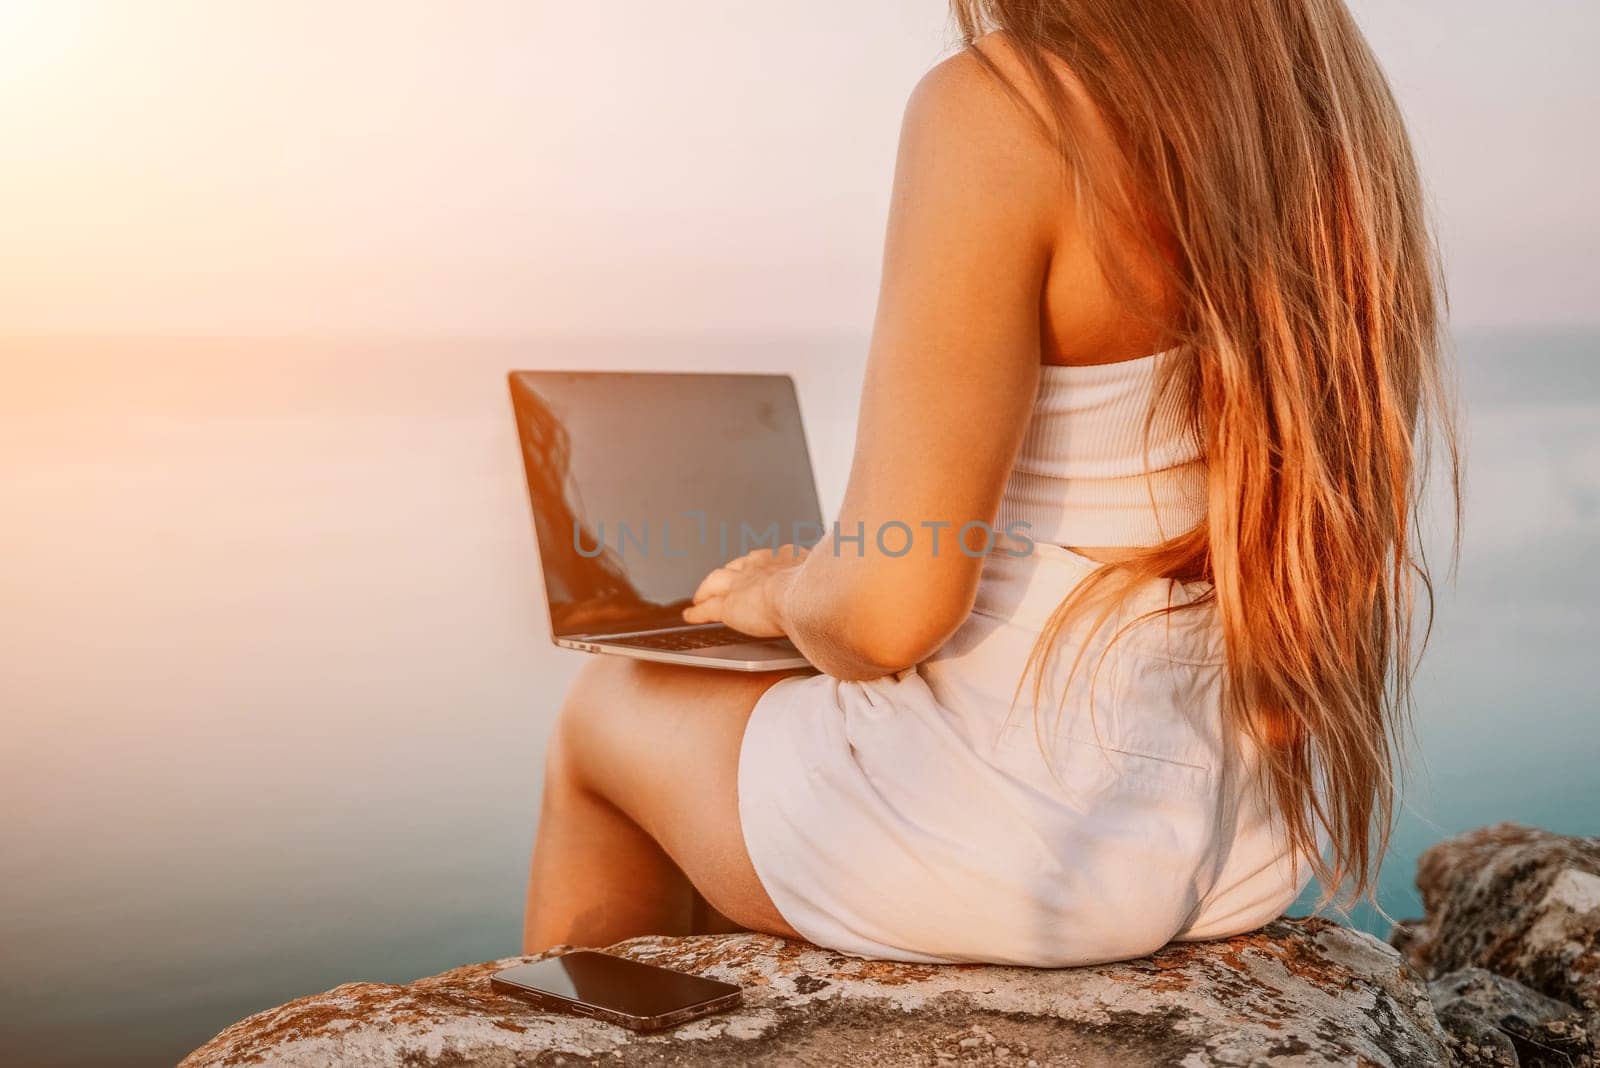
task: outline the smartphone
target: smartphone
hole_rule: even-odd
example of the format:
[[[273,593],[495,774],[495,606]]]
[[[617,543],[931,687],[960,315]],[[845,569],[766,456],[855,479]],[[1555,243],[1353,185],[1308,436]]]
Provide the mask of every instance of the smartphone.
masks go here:
[[[493,990],[527,999],[543,1009],[593,1017],[639,1031],[662,1030],[708,1014],[732,1008],[741,1001],[742,990],[738,986],[598,952],[578,951],[505,970],[491,976],[490,983]]]

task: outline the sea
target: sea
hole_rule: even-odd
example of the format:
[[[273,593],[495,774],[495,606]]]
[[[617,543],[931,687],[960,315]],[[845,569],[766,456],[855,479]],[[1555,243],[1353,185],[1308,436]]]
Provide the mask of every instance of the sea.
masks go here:
[[[782,371],[796,376],[826,512],[843,495],[866,339],[833,336],[301,338],[162,336],[0,337],[0,1019],[0,1060],[33,1067],[170,1065],[237,1018],[351,980],[398,982],[517,951],[524,879],[537,814],[542,750],[563,691],[583,657],[550,646],[504,377],[511,368]],[[1412,881],[1419,852],[1447,835],[1509,819],[1568,833],[1600,834],[1600,330],[1502,328],[1456,332],[1466,467],[1465,525],[1456,566],[1438,479],[1426,539],[1437,585],[1431,639],[1417,677],[1414,734],[1398,822],[1374,905],[1352,908],[1345,919],[1376,934],[1421,909]]]

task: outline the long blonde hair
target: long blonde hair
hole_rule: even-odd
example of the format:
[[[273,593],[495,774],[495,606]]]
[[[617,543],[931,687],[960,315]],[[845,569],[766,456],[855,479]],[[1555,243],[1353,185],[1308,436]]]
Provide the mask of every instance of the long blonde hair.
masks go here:
[[[1419,589],[1431,607],[1431,586],[1416,523],[1433,437],[1445,441],[1459,532],[1459,465],[1442,351],[1443,288],[1413,150],[1387,80],[1342,0],[952,0],[967,47],[1021,99],[1043,99],[1038,117],[1065,157],[1075,196],[1108,278],[1131,294],[1138,288],[1124,253],[1130,236],[1143,241],[1176,298],[1178,363],[1163,388],[1184,390],[1208,466],[1208,515],[1198,527],[1103,568],[1056,611],[1032,659],[1036,703],[1052,645],[1068,623],[1099,602],[1098,629],[1121,597],[1154,577],[1208,579],[1203,606],[1218,614],[1228,664],[1224,714],[1261,753],[1261,785],[1282,817],[1289,844],[1332,897],[1339,886],[1370,894],[1392,825],[1397,760],[1409,715],[1411,678],[1422,643],[1412,641]],[[1033,93],[1024,95],[973,42],[1000,30],[1032,76]]]

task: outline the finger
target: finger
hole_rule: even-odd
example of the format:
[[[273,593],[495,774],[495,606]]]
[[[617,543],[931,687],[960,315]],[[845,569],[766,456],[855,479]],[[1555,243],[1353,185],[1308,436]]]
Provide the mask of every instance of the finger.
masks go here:
[[[735,558],[724,565],[729,571],[739,571],[744,570],[757,563],[763,558],[771,554],[771,549],[757,549]]]
[[[691,624],[720,622],[722,618],[723,597],[714,597],[702,602],[698,602],[684,609],[682,614],[684,621]]]
[[[735,574],[730,568],[718,568],[707,575],[695,592],[692,598],[693,602],[698,603],[708,598],[725,596],[731,588],[735,579]]]
[[[780,555],[780,549],[772,547],[762,547],[749,551],[734,562],[739,565],[739,569],[751,566],[757,566],[771,561]]]

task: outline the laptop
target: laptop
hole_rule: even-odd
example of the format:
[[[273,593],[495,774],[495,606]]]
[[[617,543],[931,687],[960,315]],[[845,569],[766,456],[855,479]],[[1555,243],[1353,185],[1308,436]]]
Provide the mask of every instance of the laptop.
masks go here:
[[[748,636],[720,624],[687,625],[681,615],[704,576],[727,561],[761,547],[817,543],[824,532],[793,379],[776,375],[516,371],[509,375],[554,643],[565,648],[725,670],[764,671],[808,666],[789,640]]]

